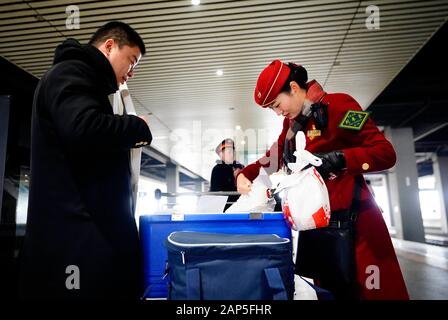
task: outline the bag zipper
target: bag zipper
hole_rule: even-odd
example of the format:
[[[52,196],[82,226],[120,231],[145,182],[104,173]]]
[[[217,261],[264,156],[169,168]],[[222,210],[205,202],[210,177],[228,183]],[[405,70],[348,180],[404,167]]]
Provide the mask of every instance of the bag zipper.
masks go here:
[[[186,252],[184,251],[180,251],[182,262],[183,265],[186,265]],[[194,256],[201,258],[208,258],[204,255],[192,254],[190,252],[189,257]],[[283,256],[283,254],[272,254],[268,256]],[[239,254],[242,255],[246,256],[249,255],[254,255],[249,253],[247,254]],[[192,259],[196,261],[198,260],[196,259]]]
[[[239,243],[208,243],[198,244],[180,243],[175,241],[170,238],[171,234],[168,238],[168,241],[173,244],[178,246],[185,247],[193,247],[212,246],[210,245],[217,246],[234,246],[255,245],[278,245],[288,243],[290,242],[290,240],[286,238],[282,238],[285,240],[281,242],[259,242]],[[277,235],[274,235],[278,238],[281,238]]]

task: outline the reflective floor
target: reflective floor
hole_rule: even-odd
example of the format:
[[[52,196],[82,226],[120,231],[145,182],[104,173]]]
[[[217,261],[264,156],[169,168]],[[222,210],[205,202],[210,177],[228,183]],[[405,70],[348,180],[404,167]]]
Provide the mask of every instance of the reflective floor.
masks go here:
[[[416,300],[448,300],[448,248],[432,245],[418,243],[393,239],[393,242],[411,299]]]
[[[443,247],[393,239],[394,245],[408,290],[411,300],[448,300],[448,247]],[[316,296],[313,290],[302,280],[296,276],[295,280],[296,285],[295,300],[315,300]]]
[[[448,271],[446,270],[431,266],[427,264],[407,259],[399,256],[399,261],[411,300],[448,300]]]

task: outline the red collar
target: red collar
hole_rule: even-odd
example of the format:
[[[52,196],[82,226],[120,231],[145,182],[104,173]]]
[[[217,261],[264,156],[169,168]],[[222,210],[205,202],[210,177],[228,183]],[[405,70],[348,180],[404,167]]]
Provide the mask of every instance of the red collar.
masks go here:
[[[322,99],[326,94],[321,85],[315,80],[311,80],[306,84],[307,86],[307,91],[305,99],[306,99],[314,103],[321,101]]]

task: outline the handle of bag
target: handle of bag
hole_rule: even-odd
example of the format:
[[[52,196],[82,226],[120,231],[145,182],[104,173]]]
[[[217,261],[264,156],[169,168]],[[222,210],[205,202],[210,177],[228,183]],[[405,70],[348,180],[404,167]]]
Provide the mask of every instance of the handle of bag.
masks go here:
[[[268,284],[273,294],[273,299],[276,300],[288,300],[287,293],[278,268],[266,268],[264,270],[266,278],[267,278]]]
[[[335,300],[335,298],[333,294],[329,291],[313,284],[305,279],[301,276],[299,276],[302,280],[308,284],[312,289],[314,289],[320,301],[321,300]]]
[[[186,282],[187,296],[187,300],[200,300],[201,296],[200,279],[200,271],[197,267],[192,269],[188,269],[186,272]]]

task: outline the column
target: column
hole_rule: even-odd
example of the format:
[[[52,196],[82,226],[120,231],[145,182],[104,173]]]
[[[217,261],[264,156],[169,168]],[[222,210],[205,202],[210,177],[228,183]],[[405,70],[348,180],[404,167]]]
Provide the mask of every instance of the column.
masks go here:
[[[388,138],[392,143],[397,154],[397,163],[390,171],[388,176],[391,204],[391,212],[397,234],[397,238],[410,241],[425,242],[425,237],[423,223],[421,214],[419,198],[418,177],[412,128],[386,128],[385,133]]]
[[[433,156],[433,170],[436,183],[436,188],[439,194],[440,207],[441,211],[441,225],[443,233],[448,233],[448,218],[447,214],[448,202],[448,156]]]
[[[168,162],[166,166],[166,176],[167,192],[169,193],[173,193],[178,192],[179,184],[179,170],[178,166],[170,162]],[[170,207],[176,203],[176,198],[174,197],[168,197],[167,202],[169,207]]]
[[[203,192],[204,190],[204,184],[202,180],[196,180],[195,183],[195,191],[198,192]]]
[[[0,221],[1,223],[2,202],[4,186],[4,182],[6,161],[6,157],[8,136],[9,111],[9,96],[0,96]]]

